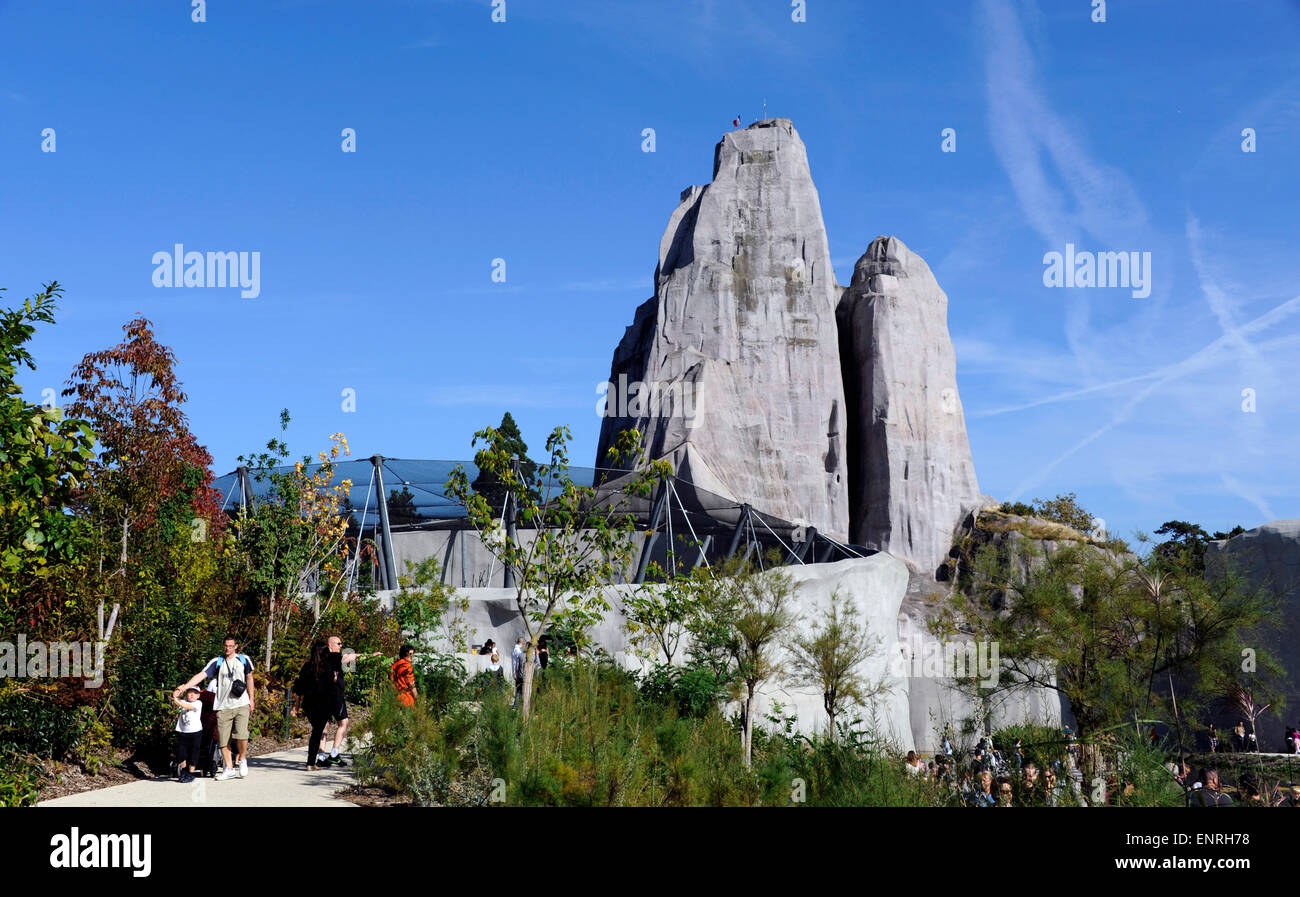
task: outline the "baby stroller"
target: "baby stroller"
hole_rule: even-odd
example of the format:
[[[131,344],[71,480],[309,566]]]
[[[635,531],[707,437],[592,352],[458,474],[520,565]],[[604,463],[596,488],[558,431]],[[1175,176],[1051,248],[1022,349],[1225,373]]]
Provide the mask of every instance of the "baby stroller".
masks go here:
[[[202,706],[200,714],[201,730],[200,764],[198,776],[211,778],[215,776],[220,756],[220,749],[216,742],[216,731],[217,715],[214,709],[215,694],[210,691],[203,691],[200,696]]]
[[[217,730],[217,714],[213,707],[216,694],[206,691],[201,694],[202,708],[200,718],[202,729],[200,755],[200,770],[198,775],[214,778],[223,761]],[[227,744],[231,747],[232,758],[237,751],[233,737]],[[248,745],[252,743],[250,738]]]

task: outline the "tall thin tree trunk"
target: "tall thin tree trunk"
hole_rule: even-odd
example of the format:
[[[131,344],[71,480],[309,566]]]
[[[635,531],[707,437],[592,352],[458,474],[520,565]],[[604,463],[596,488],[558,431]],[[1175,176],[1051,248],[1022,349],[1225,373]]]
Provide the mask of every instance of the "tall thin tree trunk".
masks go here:
[[[274,619],[276,607],[276,592],[273,587],[270,603],[270,611],[268,617],[265,656],[264,676],[269,676],[271,662],[273,641]]]
[[[752,728],[753,724],[752,715],[754,696],[754,688],[747,685],[747,696],[743,712],[742,737],[743,741],[744,761],[746,768],[752,768]]]
[[[522,697],[522,716],[525,721],[529,719],[531,712],[531,702],[535,665],[535,656],[532,651],[532,645],[526,645],[526,658],[524,668],[524,675]]]
[[[127,551],[129,523],[129,516],[124,515],[122,519],[121,547],[120,550],[119,569],[124,575],[127,561]]]

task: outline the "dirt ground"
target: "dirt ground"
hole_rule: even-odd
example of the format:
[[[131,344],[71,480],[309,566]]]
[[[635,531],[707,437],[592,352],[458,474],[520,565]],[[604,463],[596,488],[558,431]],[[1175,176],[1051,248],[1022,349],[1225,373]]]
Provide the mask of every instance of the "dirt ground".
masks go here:
[[[372,807],[411,807],[416,805],[411,799],[377,786],[366,786],[354,785],[335,793],[337,797],[361,806]]]

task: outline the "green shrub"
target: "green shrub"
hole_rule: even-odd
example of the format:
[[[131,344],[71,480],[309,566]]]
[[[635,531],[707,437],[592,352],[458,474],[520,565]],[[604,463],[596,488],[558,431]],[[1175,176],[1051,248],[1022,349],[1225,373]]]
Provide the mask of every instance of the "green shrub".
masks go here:
[[[512,704],[512,690],[490,677],[472,680],[465,693],[476,701],[453,703],[439,719],[422,693],[414,710],[401,707],[390,689],[375,699],[371,743],[359,754],[355,769],[359,780],[383,785],[422,804],[482,805],[503,797],[506,804],[521,806],[793,806],[935,806],[957,802],[947,787],[908,776],[896,747],[845,726],[838,740],[802,736],[777,709],[771,730],[755,730],[753,770],[745,768],[737,723],[717,713],[715,697],[698,715],[681,715],[682,682],[691,671],[653,670],[640,681],[608,662],[556,660],[540,678],[531,716],[526,726]]]
[[[73,718],[73,725],[75,736],[75,744],[72,752],[73,757],[90,775],[98,775],[104,763],[112,763],[112,732],[93,706],[83,706],[78,708]]]
[[[106,652],[111,675],[105,685],[111,708],[111,726],[116,743],[135,750],[141,756],[160,760],[170,755],[174,740],[175,708],[170,699],[172,689],[192,676],[203,662],[215,654],[194,648],[192,631],[196,625],[193,607],[186,601],[160,595],[139,611],[132,623],[122,625],[120,642],[116,633]]]
[[[354,669],[345,675],[345,696],[347,701],[354,704],[365,704],[369,702],[372,695],[384,689],[391,681],[391,661],[383,657],[362,656],[357,659]]]
[[[416,654],[415,670],[418,693],[423,696],[430,712],[437,718],[441,718],[455,703],[464,697],[466,690],[464,665],[457,655],[442,653],[435,653],[430,655]]]
[[[44,767],[38,758],[22,750],[13,744],[0,742],[0,807],[20,807],[31,806],[35,804],[44,776]]]
[[[1027,724],[1004,727],[993,734],[994,747],[999,751],[1007,764],[1014,767],[1014,749],[1016,740],[1021,739],[1021,751],[1024,762],[1033,761],[1041,771],[1055,765],[1064,770],[1067,753],[1067,741],[1062,730],[1048,726]]]
[[[379,785],[397,793],[408,795],[420,806],[444,805],[448,802],[453,779],[459,767],[462,744],[473,728],[464,718],[440,724],[430,712],[422,696],[418,696],[413,707],[403,705],[392,688],[377,690],[371,697],[371,717],[359,730],[370,735],[370,740],[356,755],[354,772],[359,783]]]
[[[57,688],[37,686],[7,688],[0,692],[0,742],[44,758],[62,760],[77,743],[75,716],[60,702]]]
[[[1107,802],[1123,806],[1176,807],[1185,806],[1184,792],[1174,779],[1172,773],[1163,766],[1167,759],[1162,749],[1152,745],[1148,739],[1128,731],[1116,750],[1119,788],[1111,789]]]
[[[463,687],[463,695],[466,700],[477,702],[483,702],[490,693],[500,695],[506,693],[510,688],[503,671],[493,672],[489,670],[481,670],[468,680]]]
[[[643,675],[640,687],[642,697],[651,702],[675,706],[678,716],[695,719],[701,719],[710,713],[716,711],[727,690],[727,680],[712,667],[702,663],[692,662],[682,667],[663,663],[655,665]]]

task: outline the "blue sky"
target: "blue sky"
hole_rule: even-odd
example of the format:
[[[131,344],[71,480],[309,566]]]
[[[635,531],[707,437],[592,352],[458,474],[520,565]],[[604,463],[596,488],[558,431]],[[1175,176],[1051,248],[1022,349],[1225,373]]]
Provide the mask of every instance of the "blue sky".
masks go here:
[[[1300,324],[1300,3],[1294,0],[1109,2],[1104,24],[1091,21],[1091,0],[858,3],[806,0],[806,22],[794,22],[786,0],[640,3],[507,0],[504,24],[485,2],[211,0],[204,23],[191,22],[189,1],[0,3],[0,280],[11,305],[55,278],[67,287],[58,322],[34,341],[39,370],[22,378],[30,399],[62,383],[83,354],[118,342],[124,322],[142,312],[178,355],[193,429],[224,472],[275,433],[279,408],[290,407],[295,453],[325,448],[329,432],[346,432],[356,457],[469,458],[471,432],[512,410],[536,453],[554,424],[572,427],[574,463],[592,464],[598,428],[596,387],[637,304],[650,295],[659,237],[683,187],[710,180],[713,147],[735,117],[790,116],[806,143],[840,282],[875,235],[894,234],[927,259],[947,294],[961,393],[981,488],[1002,499],[1072,492],[1122,536],[1180,517],[1214,529],[1300,515],[1300,392],[1295,387]],[[192,249],[261,252],[261,296],[242,300],[237,290],[154,288],[152,256],[180,242]],[[1152,295],[1140,300],[1125,289],[1045,288],[1044,252],[1078,249],[1152,253]],[[943,128],[957,130],[957,153],[940,152]],[[342,129],[356,129],[357,153],[341,153]],[[493,258],[506,259],[506,283],[491,281]],[[655,128],[656,152],[642,153],[642,129]],[[1256,153],[1242,153],[1243,128],[1256,130]],[[56,130],[56,153],[41,152],[44,128]],[[356,412],[342,411],[342,390],[356,390]]]

